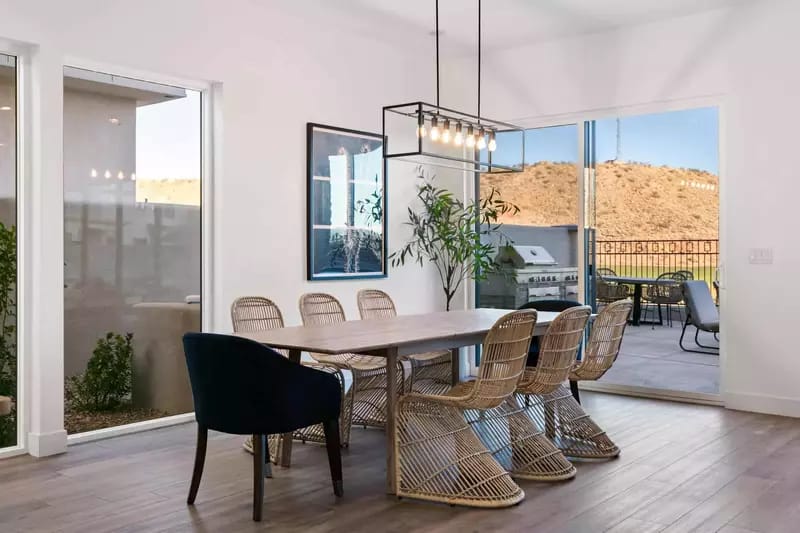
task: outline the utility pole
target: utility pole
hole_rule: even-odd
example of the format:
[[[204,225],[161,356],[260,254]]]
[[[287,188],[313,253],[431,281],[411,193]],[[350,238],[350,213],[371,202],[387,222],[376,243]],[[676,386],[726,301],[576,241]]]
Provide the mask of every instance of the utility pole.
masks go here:
[[[619,117],[616,120],[616,152],[615,161],[620,162],[622,161],[622,150],[621,127],[621,121]]]

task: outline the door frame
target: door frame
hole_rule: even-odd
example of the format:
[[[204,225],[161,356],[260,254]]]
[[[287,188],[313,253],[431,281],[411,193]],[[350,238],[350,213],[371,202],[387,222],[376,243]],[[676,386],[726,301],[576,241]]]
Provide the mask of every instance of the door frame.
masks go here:
[[[677,99],[593,109],[567,113],[510,119],[508,120],[526,129],[573,124],[578,125],[578,162],[576,176],[578,183],[578,225],[582,236],[587,227],[585,174],[586,170],[585,145],[585,128],[587,123],[595,120],[679,111],[701,108],[715,107],[718,111],[718,149],[719,171],[718,179],[719,211],[718,227],[719,247],[718,275],[720,284],[719,299],[720,320],[724,323],[727,307],[725,266],[727,262],[728,238],[728,214],[726,192],[726,128],[727,104],[725,95],[710,95],[695,98]],[[697,393],[633,386],[605,384],[598,382],[581,382],[581,389],[624,395],[724,406],[728,390],[728,381],[726,359],[728,337],[726,328],[721,328],[719,361],[720,387],[719,394]],[[585,239],[578,238],[578,264],[579,294],[585,303],[586,258]]]

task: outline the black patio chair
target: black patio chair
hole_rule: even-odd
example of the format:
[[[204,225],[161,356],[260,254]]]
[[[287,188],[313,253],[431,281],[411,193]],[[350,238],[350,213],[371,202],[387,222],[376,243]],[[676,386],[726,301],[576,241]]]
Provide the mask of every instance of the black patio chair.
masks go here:
[[[253,520],[260,521],[262,516],[266,454],[266,435],[287,433],[319,423],[323,424],[334,492],[336,496],[343,496],[343,487],[339,435],[339,422],[341,399],[341,387],[335,376],[293,362],[272,349],[250,340],[234,336],[203,333],[187,333],[183,338],[184,348],[192,389],[198,430],[194,468],[187,504],[194,504],[203,472],[209,429],[226,433],[253,436],[254,485]]]
[[[551,312],[562,312],[567,309],[583,305],[579,302],[571,300],[549,299],[528,302],[519,307],[519,310],[528,309],[534,309],[538,311]],[[536,367],[538,361],[540,346],[540,340],[539,336],[533,336],[530,346],[526,366]],[[579,393],[577,381],[570,380],[570,387],[573,397],[579,402]],[[580,358],[580,349],[579,347],[578,358]]]
[[[687,310],[687,314],[679,342],[681,349],[688,352],[719,355],[719,347],[700,344],[698,337],[700,331],[713,333],[715,339],[718,340],[719,326],[719,313],[706,282],[700,280],[684,281],[681,286]],[[694,342],[702,350],[686,348],[683,343],[686,330],[690,324],[696,328]]]

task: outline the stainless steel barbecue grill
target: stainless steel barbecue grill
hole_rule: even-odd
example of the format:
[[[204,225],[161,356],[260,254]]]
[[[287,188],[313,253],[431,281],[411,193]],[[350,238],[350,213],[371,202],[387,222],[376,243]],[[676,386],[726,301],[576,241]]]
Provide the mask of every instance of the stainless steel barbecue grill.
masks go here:
[[[578,300],[578,274],[577,267],[561,267],[547,250],[541,246],[531,246],[513,245],[500,248],[495,258],[495,262],[501,265],[501,272],[489,275],[487,279],[479,283],[480,298],[481,306],[498,308],[515,309],[530,301],[556,299]]]

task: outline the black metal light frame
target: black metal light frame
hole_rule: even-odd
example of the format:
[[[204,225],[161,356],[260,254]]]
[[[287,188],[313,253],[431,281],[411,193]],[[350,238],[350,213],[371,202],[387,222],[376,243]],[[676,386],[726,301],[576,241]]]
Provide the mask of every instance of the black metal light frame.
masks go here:
[[[524,163],[525,143],[524,129],[512,124],[483,117],[424,102],[419,101],[402,104],[392,105],[383,107],[382,133],[384,137],[383,155],[386,160],[396,158],[402,160],[414,161],[414,157],[427,157],[441,159],[451,162],[477,166],[477,169],[468,168],[483,173],[498,173],[521,172]],[[392,113],[409,118],[410,125],[417,121],[419,116],[430,117],[436,117],[441,120],[448,119],[452,122],[460,123],[464,126],[471,126],[499,133],[518,132],[521,139],[520,167],[493,163],[493,151],[486,150],[489,160],[482,162],[473,157],[458,157],[429,151],[425,149],[423,137],[417,136],[417,149],[413,151],[398,152],[394,153],[390,151],[386,129],[387,113]],[[453,167],[463,169],[467,167]]]

